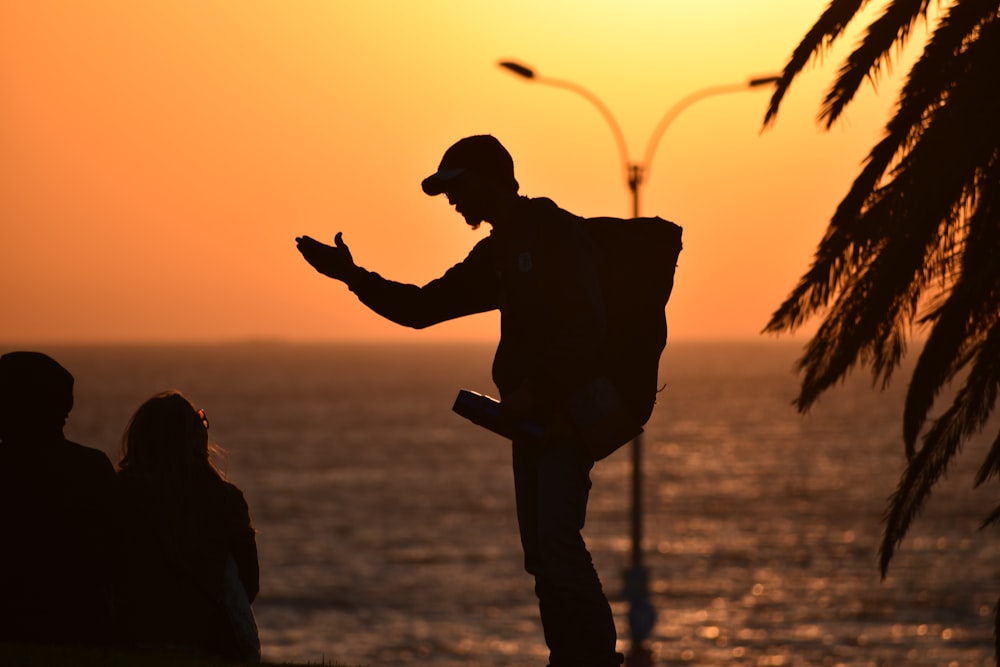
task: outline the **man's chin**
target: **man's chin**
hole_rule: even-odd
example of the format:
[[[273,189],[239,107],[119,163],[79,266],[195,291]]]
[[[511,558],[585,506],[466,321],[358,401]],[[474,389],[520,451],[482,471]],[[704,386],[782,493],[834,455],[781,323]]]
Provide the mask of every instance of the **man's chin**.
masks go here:
[[[482,217],[469,214],[463,213],[463,217],[468,225],[474,229],[478,227],[483,221]]]

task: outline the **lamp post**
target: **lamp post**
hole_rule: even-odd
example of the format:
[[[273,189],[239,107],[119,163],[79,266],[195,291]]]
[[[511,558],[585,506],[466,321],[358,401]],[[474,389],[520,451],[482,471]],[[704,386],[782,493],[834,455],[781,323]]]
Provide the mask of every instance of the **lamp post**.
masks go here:
[[[499,66],[518,76],[530,81],[568,90],[582,96],[598,109],[610,127],[618,149],[631,199],[631,217],[640,217],[640,190],[648,179],[654,155],[664,133],[680,113],[696,102],[710,96],[743,91],[776,83],[781,77],[773,75],[752,78],[742,83],[712,86],[696,90],[680,100],[666,111],[648,139],[641,162],[631,160],[624,136],[618,123],[606,105],[595,94],[573,82],[541,76],[532,68],[513,61],[500,61]],[[649,601],[647,572],[642,557],[642,435],[632,441],[631,536],[631,566],[625,572],[625,594],[629,604],[628,616],[630,625],[631,647],[625,663],[630,667],[645,667],[652,664],[651,653],[645,643],[652,631],[655,621],[655,611]]]

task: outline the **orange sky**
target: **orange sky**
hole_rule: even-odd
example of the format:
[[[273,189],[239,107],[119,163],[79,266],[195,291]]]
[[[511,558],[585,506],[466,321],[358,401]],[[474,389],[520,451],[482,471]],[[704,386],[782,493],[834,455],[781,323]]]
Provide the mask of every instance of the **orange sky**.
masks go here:
[[[638,160],[656,123],[673,104],[694,90],[777,71],[828,0],[739,0],[596,2],[318,2],[188,1],[174,2],[13,0],[0,5],[0,341],[30,345],[64,341],[321,340],[431,340],[496,337],[496,317],[484,315],[414,333],[370,315],[342,285],[318,276],[296,253],[293,238],[301,233],[329,239],[340,229],[359,263],[397,280],[424,283],[464,257],[486,228],[472,233],[442,198],[425,197],[418,186],[453,140],[474,133],[494,133],[513,153],[523,195],[548,196],[580,215],[627,215],[629,199],[611,130],[592,105],[570,92],[522,81],[496,67],[498,59],[519,59],[549,76],[582,84],[605,102],[624,130],[632,157]],[[843,44],[799,79],[773,128],[760,132],[768,93],[755,91],[708,98],[687,109],[662,137],[643,196],[643,213],[673,219],[685,227],[685,243],[669,313],[672,338],[754,338],[807,265],[827,221],[887,119],[898,81],[882,79],[878,95],[866,88],[841,124],[826,133],[814,122],[826,87],[864,23],[859,21]]]

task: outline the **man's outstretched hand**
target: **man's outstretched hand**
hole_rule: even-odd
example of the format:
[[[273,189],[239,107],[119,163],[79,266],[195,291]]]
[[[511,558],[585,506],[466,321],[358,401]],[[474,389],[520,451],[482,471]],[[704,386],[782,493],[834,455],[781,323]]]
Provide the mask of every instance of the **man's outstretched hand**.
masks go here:
[[[327,245],[308,236],[296,237],[297,247],[305,260],[319,272],[329,277],[340,280],[345,281],[350,273],[356,266],[348,247],[342,240],[342,233],[338,232],[335,237],[333,246]]]

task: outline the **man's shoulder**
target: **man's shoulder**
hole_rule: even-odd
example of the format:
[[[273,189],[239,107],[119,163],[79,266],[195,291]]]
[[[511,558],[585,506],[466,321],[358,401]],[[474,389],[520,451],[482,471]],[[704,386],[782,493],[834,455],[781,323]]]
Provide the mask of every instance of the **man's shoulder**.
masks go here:
[[[69,460],[77,462],[94,462],[105,463],[111,467],[110,459],[104,451],[59,437],[49,437],[31,438],[19,438],[9,443],[0,443],[0,454],[6,457],[14,458],[18,457],[33,458],[56,458]]]
[[[113,473],[114,469],[109,457],[106,453],[96,448],[87,446],[69,440],[65,440],[60,444],[66,453],[66,457],[86,466],[104,471],[109,471]]]
[[[539,197],[535,198],[521,197],[521,204],[524,211],[533,216],[550,219],[573,218],[578,218],[578,216],[562,208],[554,201],[547,197]]]
[[[223,479],[222,484],[223,493],[229,501],[238,505],[246,505],[245,495],[240,488],[230,481]]]
[[[581,217],[561,207],[548,197],[522,198],[522,218],[544,237],[560,238],[568,235],[572,236],[584,234]]]

